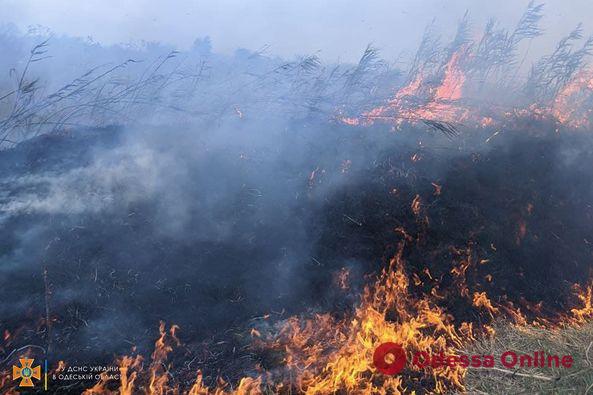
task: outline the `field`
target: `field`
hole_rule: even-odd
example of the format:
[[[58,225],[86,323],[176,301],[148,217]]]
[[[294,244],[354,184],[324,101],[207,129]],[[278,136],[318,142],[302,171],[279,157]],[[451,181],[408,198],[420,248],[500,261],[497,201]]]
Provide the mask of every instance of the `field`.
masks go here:
[[[0,66],[12,70],[0,85],[0,332],[1,390],[7,394],[20,391],[10,369],[24,357],[48,362],[48,392],[98,394],[215,394],[586,393],[592,391],[591,349],[593,229],[592,138],[593,75],[588,62],[593,44],[579,25],[551,51],[526,68],[524,51],[541,36],[542,6],[531,3],[510,31],[492,22],[477,30],[466,13],[452,39],[446,40],[429,26],[415,56],[404,66],[395,66],[370,44],[356,64],[326,64],[315,55],[286,60],[258,51],[237,50],[233,55],[216,54],[207,38],[197,40],[188,52],[153,43],[142,47],[105,47],[89,41],[3,32],[0,47],[6,55]],[[417,366],[414,355],[499,355],[510,350],[524,355],[536,352],[571,356],[573,363],[568,368],[442,365]],[[390,341],[402,346],[408,362],[396,375],[385,374],[373,359],[377,346]],[[116,373],[87,375],[90,366]]]

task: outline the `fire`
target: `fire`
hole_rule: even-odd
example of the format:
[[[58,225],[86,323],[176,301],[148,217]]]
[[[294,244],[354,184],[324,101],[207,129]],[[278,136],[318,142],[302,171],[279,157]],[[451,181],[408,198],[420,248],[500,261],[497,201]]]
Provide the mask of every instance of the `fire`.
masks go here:
[[[579,300],[583,307],[576,308],[571,309],[571,317],[573,322],[579,323],[583,323],[589,320],[593,317],[593,282],[590,282],[584,290],[578,283],[573,286],[575,293]]]
[[[591,108],[587,106],[587,101],[590,101],[593,96],[593,73],[588,70],[582,70],[568,83],[560,91],[547,110],[550,113],[562,124],[574,128],[591,127]]]
[[[467,368],[446,366],[437,368],[421,368],[409,364],[400,375],[387,376],[378,372],[373,363],[373,352],[381,343],[392,342],[402,345],[410,361],[415,352],[441,353],[456,356],[460,349],[479,336],[494,336],[493,321],[499,318],[508,319],[518,326],[536,323],[543,326],[581,324],[593,319],[593,281],[585,286],[575,284],[573,288],[576,305],[553,320],[542,315],[546,304],[507,299],[506,295],[494,295],[489,287],[498,282],[494,274],[480,272],[478,280],[472,281],[472,268],[488,268],[490,260],[477,255],[476,242],[469,241],[463,246],[447,246],[444,250],[452,258],[441,274],[427,268],[419,269],[404,258],[404,250],[412,243],[422,243],[430,199],[413,192],[414,199],[405,207],[406,215],[414,214],[418,232],[400,227],[393,230],[398,237],[395,253],[380,273],[368,282],[352,309],[339,315],[319,312],[290,317],[271,329],[252,327],[247,330],[254,345],[276,353],[282,357],[282,366],[264,374],[256,366],[254,377],[242,377],[235,385],[219,378],[214,385],[205,383],[202,367],[191,378],[191,387],[186,393],[172,373],[171,355],[181,343],[177,336],[178,327],[173,324],[169,329],[161,321],[154,350],[146,364],[142,355],[124,356],[117,360],[120,367],[119,383],[105,376],[84,394],[129,394],[133,393],[215,395],[279,393],[331,394],[335,393],[378,394],[400,394],[421,390],[436,393],[463,391]],[[434,69],[419,67],[382,105],[353,116],[338,116],[342,123],[352,126],[367,126],[379,121],[391,123],[396,129],[404,124],[432,123],[469,124],[476,128],[497,129],[484,142],[496,141],[507,123],[518,118],[554,121],[558,125],[576,129],[590,127],[591,112],[590,103],[593,98],[593,72],[584,69],[572,76],[552,98],[542,98],[526,103],[508,103],[506,108],[473,107],[471,93],[475,91],[475,71],[471,67],[477,48],[467,43],[448,53]],[[473,322],[457,321],[445,302],[454,295],[479,317]],[[343,267],[334,278],[334,285],[343,293],[351,292],[353,274]],[[534,232],[524,218],[517,218],[515,234],[508,235],[519,245]],[[327,170],[317,167],[310,171],[307,180],[310,188],[322,182]],[[422,165],[427,159],[417,152],[409,157],[412,165]],[[350,159],[342,161],[339,171],[347,174],[353,165]],[[432,182],[434,198],[442,198],[442,185]],[[482,245],[496,253],[497,247],[489,241]],[[530,202],[524,211],[530,216],[535,208]],[[6,329],[3,340],[10,341],[13,335]],[[362,223],[344,214],[345,218],[361,227]],[[392,188],[390,194],[399,197],[400,189]],[[7,378],[0,376],[0,385],[4,388]],[[237,117],[243,118],[243,112],[236,106]]]
[[[154,350],[151,356],[151,362],[148,368],[148,381],[147,386],[137,386],[136,383],[139,374],[143,373],[143,359],[141,355],[131,356],[124,356],[118,360],[120,381],[118,391],[113,391],[109,389],[110,379],[106,374],[102,374],[102,379],[96,383],[93,387],[84,392],[85,395],[112,394],[131,395],[139,391],[150,394],[163,394],[172,392],[179,393],[179,389],[175,386],[171,387],[169,384],[169,366],[167,363],[168,356],[173,350],[173,348],[182,345],[176,335],[179,326],[173,325],[167,330],[164,322],[161,322],[159,328],[160,335],[155,344]]]
[[[462,91],[465,83],[466,77],[461,65],[465,53],[468,51],[465,47],[452,54],[447,63],[439,87],[429,87],[426,82],[427,76],[420,70],[409,83],[398,90],[390,101],[386,105],[378,107],[362,114],[359,119],[345,117],[341,118],[344,123],[354,126],[359,125],[369,125],[378,120],[393,121],[397,127],[404,122],[420,122],[424,121],[445,122],[460,122],[468,118],[470,111],[457,103],[462,97]]]
[[[236,388],[219,378],[217,388],[210,388],[203,383],[203,376],[201,369],[197,371],[194,382],[190,389],[186,391],[179,387],[179,382],[171,383],[170,366],[167,361],[170,354],[175,348],[181,345],[176,333],[179,327],[173,324],[167,331],[165,323],[161,322],[159,328],[159,338],[156,340],[150,363],[146,371],[144,364],[144,360],[141,355],[129,356],[124,356],[118,360],[119,368],[119,383],[113,383],[106,374],[102,374],[102,379],[93,386],[85,391],[83,395],[98,395],[102,394],[109,395],[130,395],[138,393],[144,393],[153,395],[172,394],[204,395],[208,394],[223,395],[253,395],[262,394],[263,377],[245,377],[240,380]]]
[[[213,390],[203,384],[201,371],[198,371],[196,381],[188,393],[188,395],[207,395],[211,394],[216,395],[254,395],[263,394],[261,389],[262,383],[262,378],[249,378],[249,377],[241,379],[235,391],[226,392],[223,388],[226,384],[223,382],[219,388]]]
[[[435,96],[435,100],[458,100],[462,98],[462,89],[466,78],[460,66],[462,52],[458,51],[453,54],[449,60],[446,66],[445,76],[444,77],[441,85],[436,89]]]
[[[441,53],[438,61],[431,60],[436,66],[424,66],[412,69],[409,77],[405,83],[395,91],[391,99],[386,100],[384,104],[355,115],[339,115],[340,122],[352,126],[367,126],[379,121],[393,124],[398,129],[404,124],[415,124],[469,126],[476,128],[504,127],[512,118],[527,118],[553,121],[563,127],[578,129],[588,128],[592,125],[593,71],[586,64],[576,60],[571,72],[557,77],[563,80],[551,96],[533,94],[525,100],[503,100],[503,105],[484,105],[476,106],[469,103],[483,103],[490,97],[483,97],[482,88],[488,86],[497,93],[505,81],[488,79],[491,69],[480,70],[479,62],[481,42],[470,41],[451,52],[445,51]],[[534,87],[526,85],[519,88],[528,91]],[[488,141],[501,131],[497,131]],[[490,33],[485,33],[484,39]]]
[[[438,392],[451,388],[463,389],[464,370],[459,368],[447,368],[429,373],[417,371],[409,367],[407,372],[397,377],[388,377],[377,373],[372,363],[372,354],[377,345],[386,342],[394,342],[402,345],[408,354],[420,350],[445,351],[453,353],[455,348],[461,346],[465,336],[473,336],[471,325],[462,324],[457,328],[452,322],[452,317],[426,297],[415,298],[410,292],[410,286],[401,252],[406,241],[400,243],[400,252],[392,258],[388,267],[382,271],[375,283],[365,288],[360,305],[352,317],[337,320],[327,315],[318,315],[311,319],[304,320],[294,317],[289,320],[276,341],[275,346],[285,348],[287,368],[297,377],[297,386],[303,393],[314,394],[318,393],[327,394],[342,390],[352,393],[403,393],[417,388],[432,388]],[[404,380],[403,375],[410,376],[412,380]]]
[[[493,307],[492,303],[488,297],[487,296],[485,292],[474,292],[473,299],[473,305],[477,307],[481,307],[486,309],[493,318],[498,311],[497,307]]]
[[[394,230],[399,238],[395,254],[374,280],[368,283],[353,311],[340,316],[324,313],[289,317],[270,331],[251,327],[253,343],[284,356],[282,366],[272,372],[260,373],[252,377],[243,377],[234,385],[219,378],[214,386],[206,384],[201,369],[195,372],[189,389],[182,388],[181,382],[173,373],[171,355],[182,344],[177,335],[179,329],[175,324],[168,328],[163,321],[159,326],[159,334],[147,364],[141,355],[125,356],[118,359],[119,381],[115,382],[105,375],[93,386],[85,391],[85,395],[114,394],[131,395],[137,393],[157,394],[224,395],[247,395],[296,392],[308,394],[356,393],[385,393],[402,394],[421,390],[436,393],[464,391],[464,380],[468,369],[461,366],[421,367],[409,363],[401,373],[395,376],[388,376],[378,372],[373,364],[373,354],[378,345],[389,342],[400,344],[406,352],[409,362],[417,351],[432,354],[458,355],[460,349],[479,336],[495,336],[491,323],[498,317],[510,318],[518,327],[529,323],[525,311],[541,312],[544,306],[540,303],[519,307],[509,300],[494,300],[483,290],[470,289],[468,273],[472,267],[487,265],[489,261],[475,256],[475,246],[471,243],[461,248],[449,248],[453,258],[450,270],[453,280],[453,290],[483,313],[479,330],[470,322],[456,321],[446,307],[447,291],[441,288],[440,279],[426,268],[416,271],[404,257],[404,250],[413,243],[421,242],[419,237],[401,227]],[[547,326],[585,323],[593,317],[593,281],[584,287],[575,283],[574,290],[576,305],[555,323],[542,318],[539,325]],[[350,271],[344,268],[336,276],[336,285],[344,291],[349,290]],[[416,195],[411,205],[412,211],[421,213],[421,196]],[[494,281],[493,274],[487,274],[487,282]],[[529,203],[526,210],[530,213],[534,206]],[[5,385],[8,377],[1,377],[0,382]]]
[[[167,332],[165,328],[165,323],[161,321],[159,329],[160,336],[155,345],[155,349],[151,357],[152,361],[149,368],[150,374],[150,379],[149,390],[151,394],[155,393],[159,394],[164,392],[168,382],[168,368],[165,363],[169,354],[173,349],[172,343],[178,346],[180,345],[180,341],[176,336],[176,332],[178,328],[176,325],[171,326],[168,333],[168,338],[172,340],[167,342]]]
[[[410,356],[416,351],[445,352],[452,355],[466,340],[474,337],[472,323],[453,324],[453,318],[440,307],[434,304],[428,295],[417,297],[410,292],[410,282],[402,254],[405,244],[411,240],[403,236],[396,254],[374,282],[365,288],[359,305],[351,316],[336,318],[328,314],[319,314],[312,317],[290,317],[281,327],[279,333],[270,338],[266,346],[284,353],[285,373],[278,377],[244,377],[234,389],[227,383],[220,379],[215,389],[204,385],[202,372],[198,370],[194,383],[187,393],[196,395],[203,394],[261,394],[264,384],[278,392],[294,387],[300,392],[310,394],[326,394],[344,391],[351,393],[406,393],[418,388],[432,388],[436,393],[452,389],[462,390],[465,371],[462,367],[448,367],[438,368],[430,371],[408,366],[400,376],[385,376],[377,372],[372,362],[372,356],[377,345],[386,342],[398,342]],[[139,376],[144,372],[141,356],[131,357],[127,356],[120,359],[120,382],[117,391],[109,390],[109,380],[103,379],[86,391],[85,395],[98,394],[130,394],[138,392],[153,394],[178,393],[182,392],[177,386],[170,383],[167,359],[173,348],[181,345],[176,336],[177,326],[172,326],[168,331],[162,322],[148,369],[148,385],[144,386]]]
[[[409,239],[404,237],[399,245],[397,253],[373,283],[365,287],[360,303],[351,317],[336,318],[328,314],[318,314],[311,317],[291,317],[282,325],[280,330],[266,346],[284,352],[285,373],[275,377],[271,375],[241,378],[235,388],[220,378],[215,388],[204,384],[202,371],[198,369],[192,387],[186,392],[170,383],[167,361],[169,353],[180,344],[176,334],[178,327],[174,325],[168,330],[162,322],[148,369],[148,386],[141,384],[144,371],[142,356],[125,356],[120,359],[120,380],[118,389],[110,389],[109,380],[104,378],[83,393],[87,395],[108,394],[130,395],[134,393],[206,395],[257,395],[266,393],[265,388],[274,393],[290,393],[292,387],[304,394],[328,394],[344,391],[348,393],[391,393],[395,394],[412,393],[417,389],[438,393],[464,390],[463,382],[467,369],[459,365],[421,368],[409,363],[399,376],[386,376],[376,371],[372,361],[373,352],[379,344],[390,342],[401,344],[410,362],[415,352],[442,353],[446,355],[458,355],[460,347],[477,338],[472,323],[462,322],[456,325],[452,317],[426,295],[417,297],[411,293],[411,286],[402,253]],[[515,319],[516,325],[526,325],[526,319],[510,302],[496,307],[484,292],[475,292],[472,297],[474,306],[486,309],[492,318],[502,314]],[[575,284],[575,293],[582,306],[573,308],[564,323],[583,323],[593,317],[593,282],[584,289]],[[483,325],[484,335],[492,337],[495,333],[491,325]]]

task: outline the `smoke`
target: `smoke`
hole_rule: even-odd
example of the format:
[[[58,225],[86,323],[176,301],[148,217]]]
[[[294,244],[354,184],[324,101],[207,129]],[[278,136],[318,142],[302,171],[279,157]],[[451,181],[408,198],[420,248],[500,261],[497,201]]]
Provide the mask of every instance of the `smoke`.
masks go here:
[[[308,181],[313,165],[322,166],[327,142],[317,138],[318,129],[306,130],[270,116],[266,123],[233,121],[214,128],[182,127],[93,130],[67,137],[33,139],[4,154],[2,183],[11,191],[0,204],[6,248],[3,252],[3,323],[9,328],[29,317],[45,316],[44,307],[49,303],[57,344],[71,344],[59,354],[67,356],[70,348],[77,357],[81,347],[89,352],[84,358],[92,359],[93,353],[124,352],[130,341],[141,346],[147,340],[140,328],[152,328],[160,319],[190,328],[205,338],[254,316],[284,309],[299,311],[311,297],[304,272],[311,263],[311,237],[306,230],[313,219],[309,210]],[[79,328],[65,337],[63,325],[73,325]],[[30,285],[24,298],[19,279]]]
[[[58,35],[66,35],[85,38],[90,37],[104,45],[133,42],[157,42],[166,43],[180,49],[189,49],[197,36],[211,36],[217,52],[230,54],[239,47],[255,51],[265,48],[269,54],[289,58],[297,54],[319,53],[323,59],[332,62],[338,61],[355,62],[369,41],[382,50],[386,58],[392,61],[401,61],[402,53],[407,59],[413,54],[426,26],[434,21],[447,38],[454,34],[454,26],[467,9],[476,26],[482,26],[492,17],[506,28],[512,28],[530,0],[515,1],[496,4],[486,1],[458,0],[453,1],[431,0],[377,0],[372,2],[346,1],[308,1],[279,3],[267,0],[262,0],[248,4],[236,0],[191,2],[186,0],[177,0],[165,6],[137,1],[125,3],[91,1],[74,5],[61,0],[50,4],[36,1],[5,1],[5,11],[0,22],[12,23],[25,32],[29,26],[45,26]],[[532,44],[531,55],[539,56],[550,51],[557,40],[592,13],[591,4],[585,0],[570,1],[552,0],[546,2],[546,17],[543,24],[548,38]]]
[[[82,47],[90,54],[60,72],[60,62],[53,63],[46,89],[51,93],[83,70],[87,61],[105,55],[105,60],[159,56],[158,60],[133,63],[74,100],[79,103],[113,89],[107,101],[91,102],[93,110],[54,133],[40,135],[0,152],[0,238],[0,317],[2,329],[36,328],[23,334],[22,342],[49,344],[53,359],[107,360],[137,344],[142,352],[149,349],[158,320],[180,325],[189,348],[212,339],[242,344],[237,338],[254,318],[272,313],[275,319],[313,310],[344,313],[353,307],[366,276],[376,274],[393,255],[401,226],[427,239],[405,252],[405,257],[419,274],[425,268],[445,286],[452,283],[451,264],[460,260],[459,250],[470,247],[472,258],[489,261],[472,272],[471,292],[486,290],[496,303],[510,300],[545,301],[548,309],[558,311],[568,305],[570,285],[587,277],[593,240],[590,174],[592,147],[588,134],[556,134],[552,123],[538,123],[445,134],[440,129],[408,125],[396,131],[383,125],[351,127],[332,119],[336,109],[358,112],[393,96],[392,86],[405,80],[404,73],[378,60],[375,50],[369,46],[358,65],[324,64],[316,56],[285,60],[243,50],[229,56],[212,53],[208,40],[199,41],[187,52],[168,56],[169,47],[156,45],[141,49],[108,48],[68,38],[57,38],[58,54],[75,56]],[[347,292],[335,291],[335,274],[348,267],[354,284]],[[476,319],[452,293],[450,311],[460,319]],[[132,119],[119,127],[81,127],[86,121]],[[410,208],[417,196],[430,225]],[[424,278],[426,295],[434,284]],[[19,43],[35,42],[33,36]]]

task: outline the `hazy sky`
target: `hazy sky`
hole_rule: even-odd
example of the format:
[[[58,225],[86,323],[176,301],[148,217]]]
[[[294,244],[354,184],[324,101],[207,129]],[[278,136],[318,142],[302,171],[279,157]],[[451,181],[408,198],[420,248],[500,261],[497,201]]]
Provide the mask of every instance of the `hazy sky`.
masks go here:
[[[228,53],[239,47],[257,49],[269,45],[268,53],[286,56],[319,52],[320,56],[328,60],[354,61],[358,58],[367,43],[373,43],[381,49],[384,56],[394,60],[401,52],[408,53],[416,46],[425,27],[434,17],[437,27],[449,35],[465,11],[469,10],[476,27],[483,25],[488,17],[494,17],[506,26],[514,25],[530,0],[299,0],[161,0],[0,0],[0,23],[12,23],[24,30],[30,25],[42,25],[57,33],[84,37],[91,36],[94,40],[104,43],[137,42],[141,40],[167,42],[182,48],[189,47],[196,37],[211,36],[216,51]],[[544,25],[549,40],[541,40],[535,45],[535,50],[551,45],[551,40],[569,32],[578,22],[583,22],[587,32],[593,32],[593,0],[550,0],[546,2]]]

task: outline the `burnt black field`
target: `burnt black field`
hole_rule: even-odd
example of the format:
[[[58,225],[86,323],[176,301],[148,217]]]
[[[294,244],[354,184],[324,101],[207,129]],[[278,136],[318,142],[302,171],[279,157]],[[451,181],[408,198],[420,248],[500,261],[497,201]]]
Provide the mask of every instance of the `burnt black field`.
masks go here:
[[[315,392],[415,390],[419,394],[464,389],[465,371],[445,369],[439,372],[405,367],[400,376],[385,376],[370,358],[377,344],[389,337],[407,347],[405,352],[454,353],[475,341],[496,340],[493,327],[533,326],[552,331],[592,319],[593,277],[593,75],[590,64],[593,40],[581,24],[547,36],[544,5],[530,1],[513,19],[476,25],[467,11],[445,35],[432,22],[419,37],[417,52],[386,55],[373,43],[362,47],[357,62],[326,59],[323,52],[281,58],[270,46],[221,52],[209,37],[196,37],[181,49],[165,41],[107,45],[88,38],[54,35],[35,26],[24,33],[8,25],[0,33],[0,102],[0,393],[16,389],[11,370],[23,355],[47,362],[51,373],[59,366],[119,366],[131,375],[113,379],[51,379],[51,393],[80,393],[95,385],[94,393],[184,393],[195,383],[192,393],[240,389],[238,393]]]
[[[461,296],[450,267],[463,259],[488,260],[471,266],[466,275],[470,293],[485,290],[494,303],[520,305],[528,317],[555,317],[576,304],[572,284],[586,282],[591,270],[593,231],[593,186],[588,181],[593,155],[590,133],[557,133],[543,122],[528,130],[508,130],[485,142],[494,130],[462,130],[453,139],[426,128],[410,128],[395,132],[385,127],[359,128],[311,121],[295,124],[266,140],[253,141],[239,122],[231,131],[244,139],[231,145],[216,144],[217,138],[200,140],[182,129],[168,133],[165,142],[159,128],[143,129],[140,143],[137,131],[114,127],[40,136],[0,153],[2,181],[2,327],[18,336],[3,351],[34,344],[39,357],[81,363],[107,363],[137,347],[139,353],[150,354],[160,321],[178,325],[184,347],[178,359],[196,358],[207,375],[237,379],[250,373],[255,363],[271,364],[270,357],[250,349],[248,331],[261,316],[269,313],[274,323],[293,315],[314,311],[345,315],[355,306],[361,290],[394,254],[401,227],[418,239],[403,251],[411,272],[420,275],[424,284],[413,288],[414,294],[428,294],[435,285],[444,298],[440,303],[456,320],[480,323],[488,319]],[[334,276],[344,267],[351,271],[351,288],[338,290]],[[417,195],[421,198],[420,215],[414,213],[410,205]],[[544,309],[529,311],[540,301]],[[286,144],[274,145],[279,135]],[[423,271],[429,269],[432,281]]]

